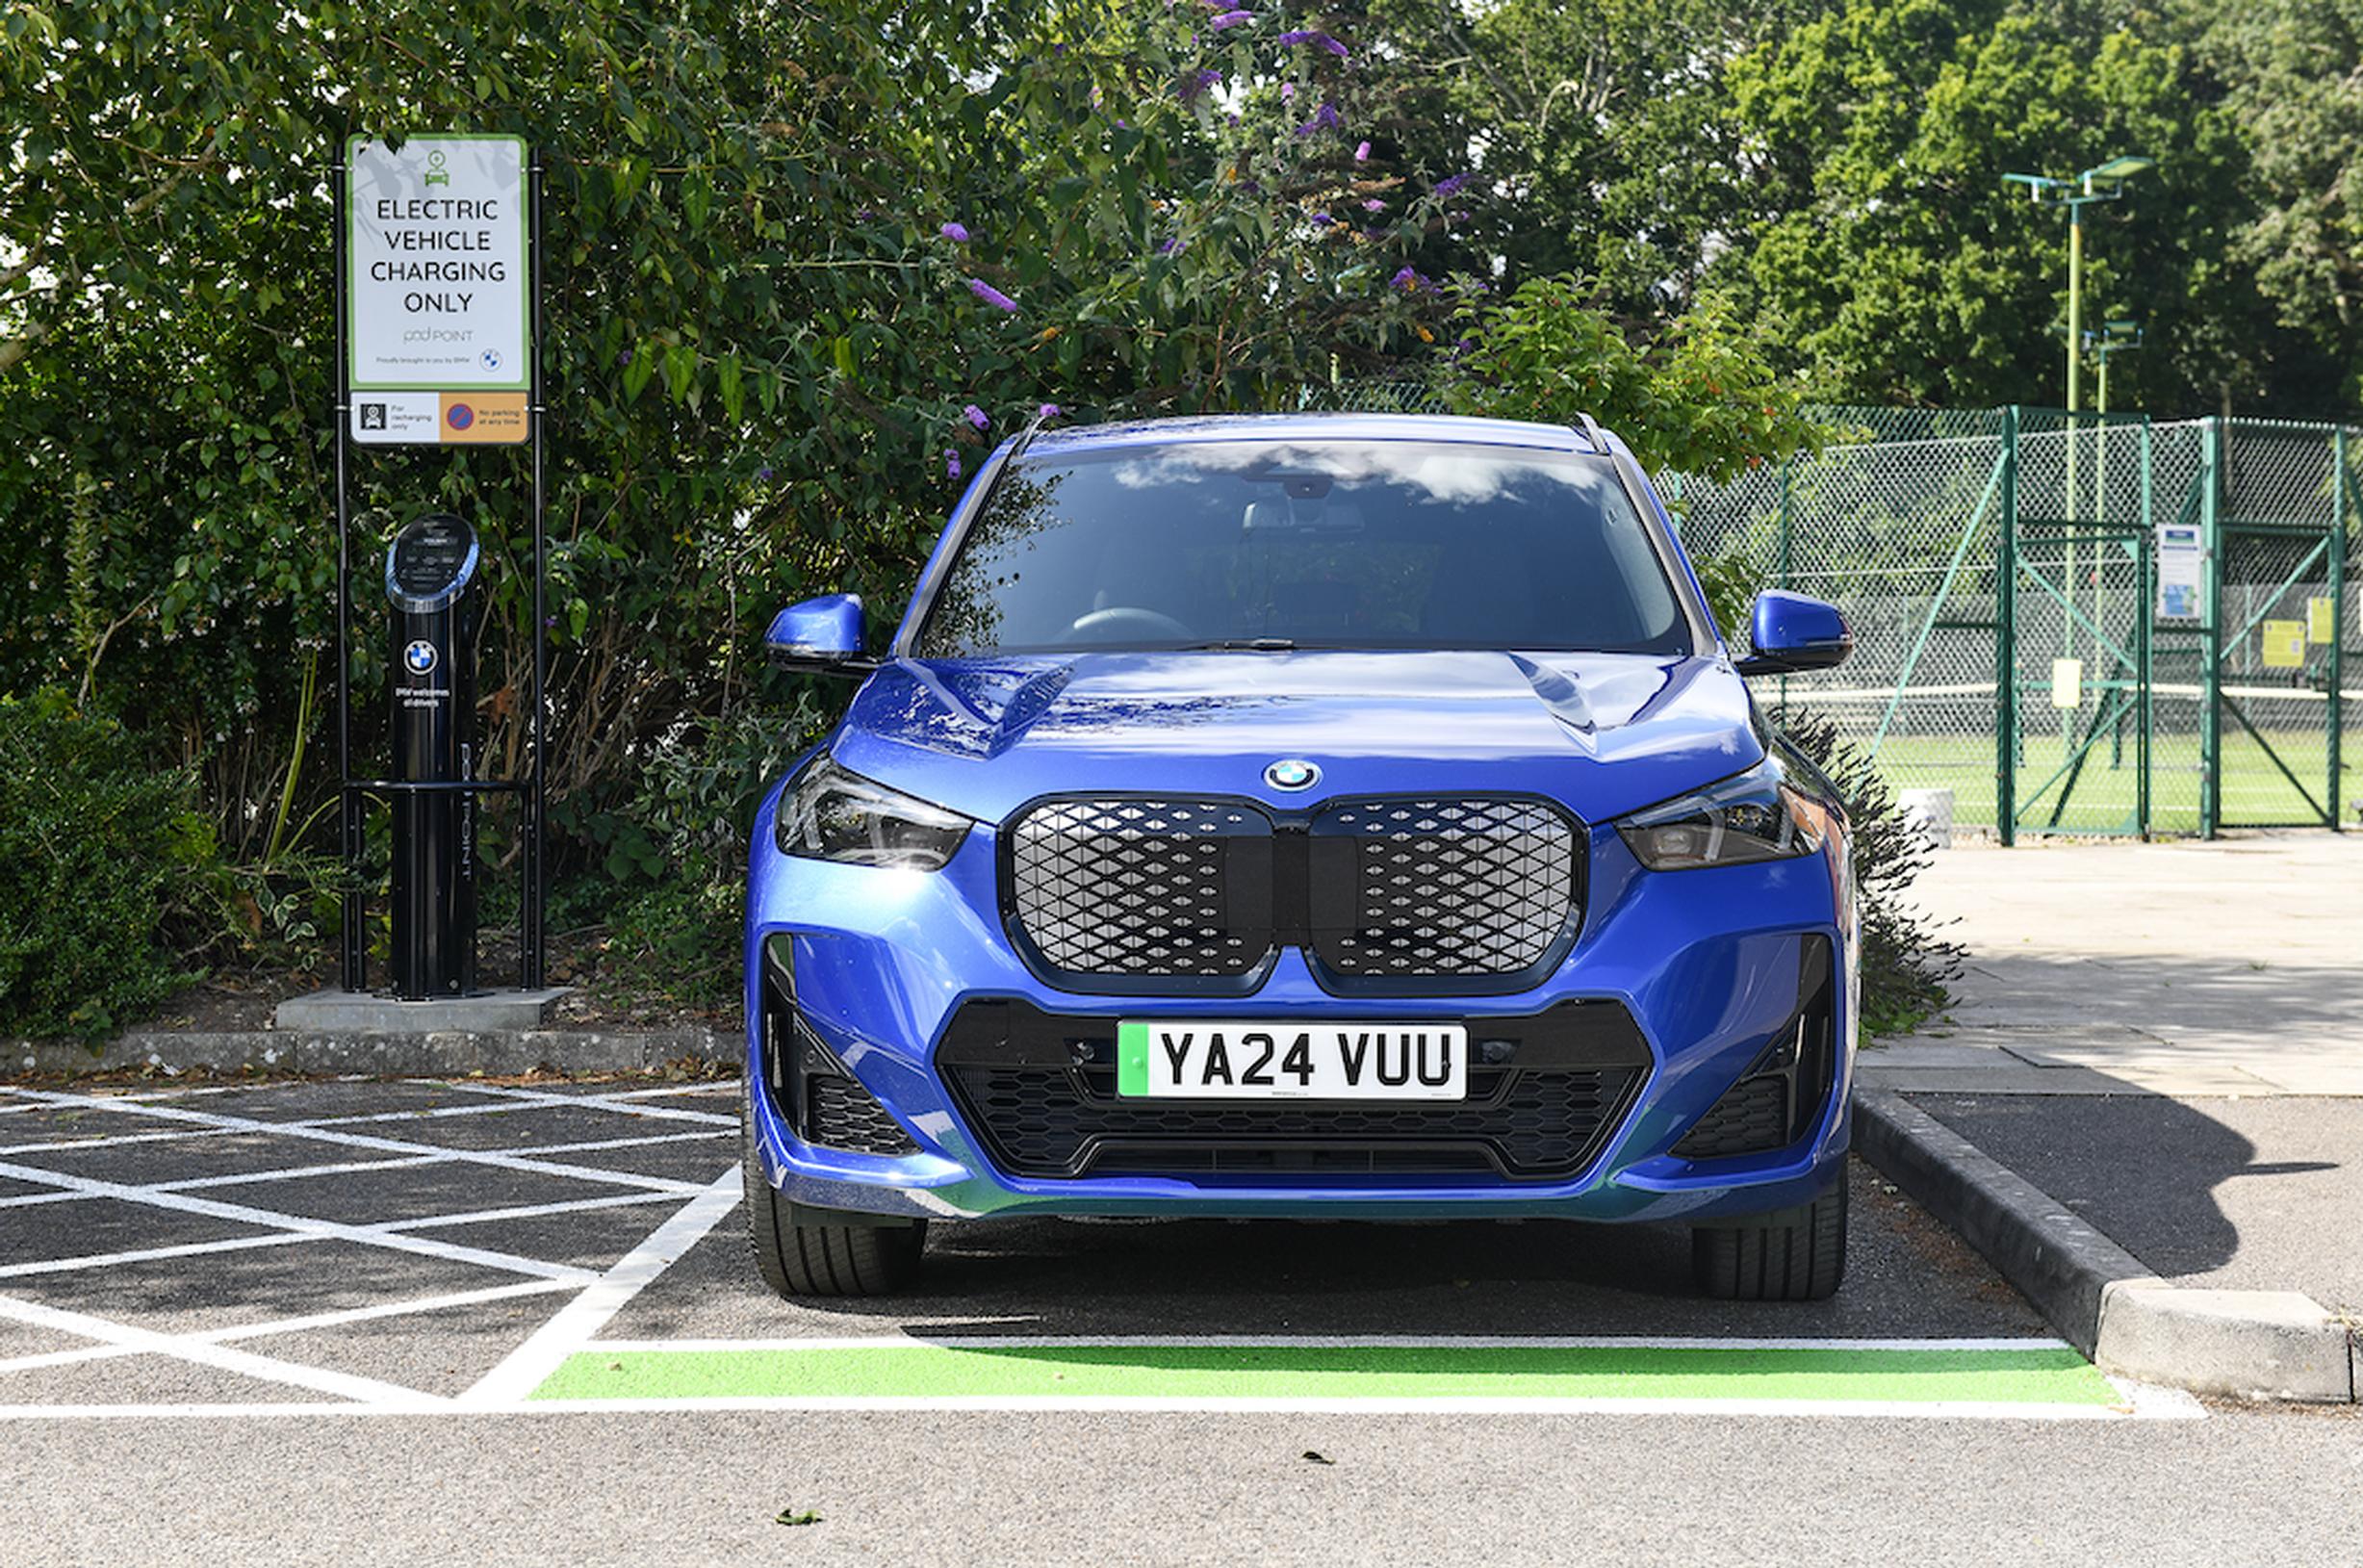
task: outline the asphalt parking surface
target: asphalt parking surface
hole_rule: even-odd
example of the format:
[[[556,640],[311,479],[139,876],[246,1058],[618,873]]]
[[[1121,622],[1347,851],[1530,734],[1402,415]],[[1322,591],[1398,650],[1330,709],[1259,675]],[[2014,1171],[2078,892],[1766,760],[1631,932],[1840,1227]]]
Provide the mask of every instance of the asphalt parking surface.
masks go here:
[[[2212,1415],[2177,1397],[2109,1388],[2080,1365],[2082,1406],[1903,1402],[1866,1370],[1902,1355],[2060,1355],[2034,1312],[1957,1239],[1861,1168],[1849,1280],[1834,1301],[1797,1306],[1698,1300],[1681,1231],[1551,1223],[1019,1222],[937,1228],[921,1291],[890,1301],[785,1304],[756,1280],[736,1214],[734,1086],[332,1083],[83,1094],[0,1088],[0,1409],[16,1482],[0,1490],[0,1535],[36,1562],[108,1561],[704,1561],[754,1552],[829,1561],[1353,1560],[1657,1560],[1690,1541],[1720,1560],[1854,1559],[1852,1545],[1914,1543],[1917,1560],[1994,1561],[1979,1532],[2015,1529],[2032,1561],[2089,1535],[2094,1521],[2053,1496],[2046,1465],[2114,1472],[2163,1518],[2193,1509],[2198,1474],[2223,1507],[2163,1542],[2156,1560],[2307,1561],[2363,1476],[2363,1428],[2346,1417]],[[1562,1379],[1492,1366],[1526,1401],[1364,1398],[1316,1361],[1484,1344],[1511,1356],[1576,1339],[1644,1359]],[[1819,1401],[1753,1401],[1676,1361],[1737,1346],[1748,1356],[1814,1355]],[[1934,1550],[1924,1489],[1987,1461],[1998,1467]],[[2220,1540],[2247,1508],[2296,1555],[2178,1556]],[[928,1378],[979,1376],[993,1398],[941,1399]],[[880,1351],[918,1385],[843,1370]],[[1063,1398],[1105,1378],[1144,1398]],[[1056,1363],[1027,1350],[1050,1341],[1084,1347]],[[1172,1357],[1230,1357],[1218,1372]]]

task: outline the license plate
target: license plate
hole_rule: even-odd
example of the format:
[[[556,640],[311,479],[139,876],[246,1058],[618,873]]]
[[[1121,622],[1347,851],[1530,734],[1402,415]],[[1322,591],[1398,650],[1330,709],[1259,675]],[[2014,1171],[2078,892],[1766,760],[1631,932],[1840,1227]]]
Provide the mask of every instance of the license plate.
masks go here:
[[[1119,1021],[1118,1093],[1130,1097],[1456,1100],[1466,1096],[1467,1031],[1463,1024],[1364,1022],[1318,1024],[1193,1019]]]

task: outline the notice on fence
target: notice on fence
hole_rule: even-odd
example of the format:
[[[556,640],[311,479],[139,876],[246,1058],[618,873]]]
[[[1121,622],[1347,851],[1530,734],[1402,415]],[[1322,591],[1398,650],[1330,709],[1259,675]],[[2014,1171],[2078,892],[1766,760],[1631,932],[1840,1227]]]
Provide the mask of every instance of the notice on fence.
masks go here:
[[[2305,663],[2306,623],[2296,620],[2270,619],[2263,622],[2261,651],[2263,666],[2269,669],[2301,669]]]
[[[397,150],[368,138],[353,138],[347,146],[346,269],[351,437],[373,444],[522,442],[529,436],[528,227],[526,145],[521,138],[451,135],[413,138]]]
[[[2330,597],[2309,597],[2307,604],[2307,642],[2326,646],[2336,640],[2336,600]]]
[[[2202,615],[2201,590],[2203,559],[2199,527],[2181,524],[2159,524],[2154,532],[2158,588],[2157,617],[2165,620],[2196,620]]]

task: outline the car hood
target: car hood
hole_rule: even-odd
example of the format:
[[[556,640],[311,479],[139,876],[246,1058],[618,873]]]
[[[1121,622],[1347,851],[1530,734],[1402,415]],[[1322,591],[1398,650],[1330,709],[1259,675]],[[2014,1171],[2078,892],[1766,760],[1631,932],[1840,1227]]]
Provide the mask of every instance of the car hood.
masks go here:
[[[863,685],[831,749],[844,767],[983,820],[1000,821],[1021,803],[1045,794],[1089,791],[1247,797],[1287,811],[1326,797],[1406,792],[1514,790],[1549,794],[1592,822],[1622,814],[1751,766],[1763,757],[1744,685],[1724,659],[1645,655],[1312,651],[1290,653],[1105,653],[888,663]],[[1268,764],[1301,758],[1322,770],[1313,788],[1283,792],[1265,781]]]

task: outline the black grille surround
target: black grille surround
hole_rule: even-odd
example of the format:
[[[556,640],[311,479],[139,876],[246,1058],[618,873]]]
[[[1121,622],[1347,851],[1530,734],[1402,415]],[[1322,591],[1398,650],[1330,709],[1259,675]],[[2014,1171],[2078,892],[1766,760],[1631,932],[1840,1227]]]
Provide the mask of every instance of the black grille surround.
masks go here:
[[[1821,1121],[1836,1077],[1835,979],[1829,938],[1813,934],[1804,938],[1799,955],[1799,1007],[1730,1090],[1726,1091],[1671,1148],[1673,1155],[1693,1162],[1778,1152],[1804,1139]]]
[[[1563,1180],[1586,1169],[1623,1121],[1654,1066],[1654,1057],[1626,1009],[1612,1001],[1568,1001],[1530,1015],[1467,1018],[1472,1056],[1465,1100],[1415,1102],[1126,1098],[1117,1093],[1117,1015],[1050,1014],[1023,1001],[973,1000],[962,1005],[939,1042],[935,1063],[957,1109],[993,1166],[1012,1176],[1058,1179],[1121,1174],[1163,1174],[1188,1179],[1268,1175]]]
[[[813,1033],[797,1005],[789,938],[777,933],[765,941],[762,952],[760,1042],[763,1087],[777,1113],[802,1142],[818,1146],[892,1158],[906,1157],[922,1151],[911,1134]]]
[[[1427,996],[1511,993],[1532,988],[1563,960],[1580,931],[1587,843],[1584,827],[1554,801],[1525,795],[1405,795],[1330,799],[1300,813],[1276,813],[1254,800],[1113,795],[1042,797],[1015,810],[999,833],[1002,917],[1015,948],[1041,980],[1061,990],[1106,994],[1246,994],[1261,985],[1282,947],[1300,948],[1317,981],[1331,994]]]

